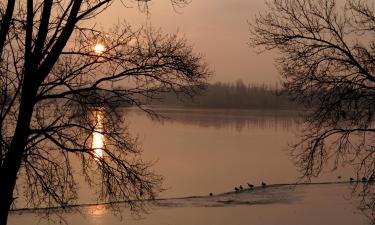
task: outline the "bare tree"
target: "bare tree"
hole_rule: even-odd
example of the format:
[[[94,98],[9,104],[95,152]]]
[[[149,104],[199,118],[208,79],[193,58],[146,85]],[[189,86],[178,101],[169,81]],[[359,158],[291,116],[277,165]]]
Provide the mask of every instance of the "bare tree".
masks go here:
[[[250,24],[251,35],[250,44],[255,47],[259,47],[261,51],[275,49],[279,54],[277,60],[284,87],[298,101],[304,104],[307,108],[305,128],[301,136],[300,142],[293,146],[293,155],[297,165],[303,177],[308,178],[319,175],[323,169],[329,165],[330,169],[334,169],[342,165],[352,165],[359,179],[363,177],[373,181],[375,174],[375,128],[373,123],[375,106],[375,14],[374,3],[363,0],[357,1],[347,1],[340,6],[335,0],[273,0],[268,3],[268,11],[257,16]],[[374,191],[369,183],[365,183],[366,199],[363,206],[367,206],[374,212]]]
[[[118,24],[111,30],[105,31],[89,25],[87,21],[108,8],[115,1],[111,0],[35,0],[21,1],[9,0],[0,2],[0,180],[0,225],[6,225],[8,212],[15,197],[14,190],[26,197],[29,205],[47,207],[56,206],[65,207],[77,199],[77,182],[75,177],[78,173],[72,162],[80,160],[80,170],[88,183],[99,190],[99,198],[107,202],[126,201],[136,210],[143,202],[133,200],[154,199],[161,187],[161,178],[150,169],[151,164],[142,160],[140,156],[141,151],[135,138],[132,138],[123,122],[124,118],[121,112],[117,110],[118,106],[133,105],[141,108],[146,99],[157,97],[159,93],[172,91],[185,94],[192,95],[204,87],[209,73],[200,55],[194,54],[184,39],[177,35],[163,35],[159,31],[148,28],[133,30],[126,24]],[[106,142],[100,146],[104,156],[99,155],[92,143],[94,134],[99,134]],[[140,8],[147,11],[147,0],[137,0]],[[187,0],[171,0],[172,4],[179,6],[186,4]]]

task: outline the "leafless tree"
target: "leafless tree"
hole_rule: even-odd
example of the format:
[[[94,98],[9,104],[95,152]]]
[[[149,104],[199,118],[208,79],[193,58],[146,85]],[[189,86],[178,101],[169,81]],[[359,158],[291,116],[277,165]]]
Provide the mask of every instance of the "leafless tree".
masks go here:
[[[131,105],[142,108],[143,103],[149,98],[156,98],[159,93],[172,91],[183,94],[192,95],[204,87],[209,73],[200,55],[193,53],[192,49],[180,35],[164,35],[159,31],[148,28],[134,30],[124,23],[115,25],[113,29],[105,31],[90,25],[89,21],[109,7],[115,1],[111,0],[33,0],[23,1],[9,0],[0,2],[0,183],[0,224],[5,225],[10,207],[15,198],[14,191],[26,197],[29,205],[47,207],[56,206],[65,207],[77,199],[77,186],[76,176],[80,170],[87,182],[99,190],[99,199],[106,202],[126,201],[136,210],[143,202],[134,200],[154,199],[161,187],[161,177],[152,171],[151,164],[142,160],[137,140],[129,135],[121,112],[117,110],[118,106]],[[104,136],[103,157],[99,157],[91,145],[94,133]],[[141,10],[148,10],[147,5],[148,0],[136,0]],[[172,5],[179,6],[186,4],[187,0],[171,0]],[[74,168],[74,161],[80,161],[80,168]],[[101,114],[100,122],[96,117]]]
[[[301,136],[300,142],[293,146],[293,155],[297,165],[303,177],[311,178],[320,174],[322,170],[328,166],[334,169],[342,165],[348,165],[353,166],[358,178],[364,177],[371,180],[375,177],[375,128],[373,123],[375,106],[375,10],[374,2],[362,0],[358,1],[350,0],[341,5],[334,0],[273,0],[268,3],[268,11],[257,16],[250,24],[251,35],[250,44],[262,51],[273,49],[279,53],[277,60],[285,89],[298,101],[304,104],[308,110],[306,114],[305,128]],[[364,185],[367,198],[363,205],[374,211],[374,189],[368,182]]]

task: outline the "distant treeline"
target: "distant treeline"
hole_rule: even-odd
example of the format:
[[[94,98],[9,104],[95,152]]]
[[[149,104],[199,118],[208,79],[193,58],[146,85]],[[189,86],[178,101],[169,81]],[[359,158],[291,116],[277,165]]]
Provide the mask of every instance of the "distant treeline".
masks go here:
[[[226,83],[218,82],[213,84],[209,84],[206,90],[199,96],[194,97],[193,99],[181,97],[181,95],[178,99],[174,93],[163,94],[160,100],[151,102],[150,104],[168,106],[196,108],[222,108],[245,109],[292,109],[292,110],[301,108],[301,106],[292,101],[290,97],[283,93],[282,89],[274,86],[266,85],[262,85],[246,84],[240,80],[234,83]]]
[[[168,107],[204,108],[239,109],[282,109],[297,110],[302,108],[302,106],[291,100],[290,96],[287,96],[283,90],[277,86],[265,85],[246,84],[240,80],[234,83],[226,83],[218,82],[213,84],[209,84],[206,89],[199,95],[192,98],[184,96],[178,96],[173,92],[163,94],[156,99],[148,100],[142,96],[138,96],[143,102],[147,102],[148,105],[156,105]],[[112,93],[103,91],[97,92],[89,92],[76,96],[76,101],[94,104],[99,104],[106,99],[112,103],[110,104],[125,107],[132,106],[131,101],[127,103],[122,99]]]

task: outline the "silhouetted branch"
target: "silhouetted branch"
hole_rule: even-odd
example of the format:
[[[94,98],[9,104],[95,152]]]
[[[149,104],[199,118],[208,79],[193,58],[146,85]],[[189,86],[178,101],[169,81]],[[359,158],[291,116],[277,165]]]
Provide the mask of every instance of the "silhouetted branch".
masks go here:
[[[114,0],[71,0],[67,1],[51,0],[27,1],[0,3],[0,181],[0,224],[6,224],[8,211],[14,202],[14,189],[18,190],[17,194],[24,193],[28,204],[33,206],[54,207],[65,207],[78,198],[77,194],[76,171],[80,171],[89,185],[97,188],[100,200],[112,202],[127,201],[132,209],[143,210],[144,202],[135,200],[154,199],[161,190],[162,177],[151,171],[152,163],[141,160],[141,150],[136,138],[131,137],[120,107],[135,106],[156,117],[156,113],[142,106],[150,98],[154,98],[161,93],[171,92],[193,95],[203,89],[210,73],[201,56],[193,52],[192,48],[180,34],[166,35],[150,28],[144,28],[134,31],[128,24],[118,24],[107,31],[79,22],[92,19],[110,6]],[[97,155],[92,144],[94,134],[99,134],[104,138],[103,157]],[[138,7],[148,13],[148,0],[137,0]],[[185,0],[172,0],[171,4],[180,8],[189,2]],[[94,46],[102,43],[103,51],[95,53]],[[99,123],[97,113],[102,113],[102,117]]]
[[[283,86],[295,99],[303,104],[309,109],[306,115],[305,127],[300,142],[293,146],[293,155],[297,165],[303,177],[308,178],[319,175],[324,168],[333,163],[333,169],[341,165],[351,165],[359,178],[373,179],[375,170],[374,143],[375,134],[373,125],[375,90],[375,64],[374,31],[375,25],[374,14],[375,10],[374,5],[367,1],[347,1],[341,12],[335,0],[274,0],[269,3],[269,9],[267,13],[259,15],[250,25],[251,33],[250,44],[263,50],[275,49],[281,52],[277,60],[280,73],[284,79]],[[374,202],[372,185],[364,185],[364,193],[366,193],[365,205],[370,206],[369,201]]]

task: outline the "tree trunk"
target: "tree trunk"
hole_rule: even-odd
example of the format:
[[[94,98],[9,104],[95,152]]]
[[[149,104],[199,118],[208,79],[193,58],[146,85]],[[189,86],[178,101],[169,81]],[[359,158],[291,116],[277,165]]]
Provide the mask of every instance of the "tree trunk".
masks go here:
[[[36,96],[34,95],[30,95],[30,91],[26,91],[22,94],[20,107],[17,124],[11,144],[2,165],[0,169],[0,225],[6,225],[9,211],[14,198],[13,197],[13,193],[15,186],[17,178],[18,171],[19,171],[26,146],[29,133],[30,122],[32,117],[34,105],[34,98],[29,96]]]

